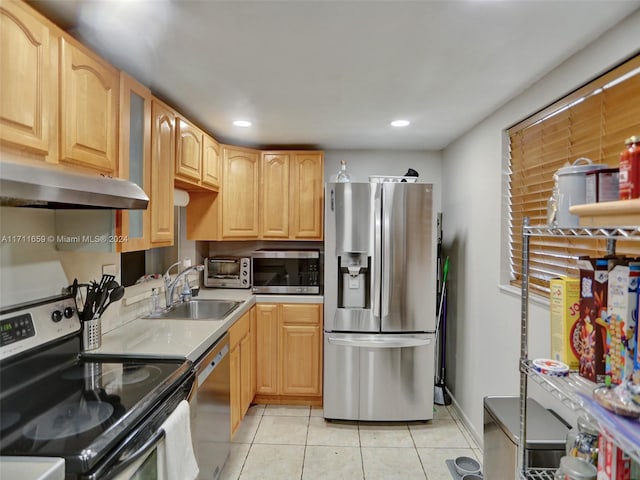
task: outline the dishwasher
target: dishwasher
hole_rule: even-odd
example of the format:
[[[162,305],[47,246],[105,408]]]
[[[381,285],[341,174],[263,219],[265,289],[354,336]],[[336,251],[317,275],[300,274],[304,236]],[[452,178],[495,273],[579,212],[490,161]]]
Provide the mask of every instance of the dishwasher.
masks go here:
[[[191,427],[193,444],[200,472],[198,479],[214,480],[218,478],[230,451],[230,378],[229,335],[225,334],[196,362],[195,367],[197,379],[197,388],[189,399],[191,414]]]

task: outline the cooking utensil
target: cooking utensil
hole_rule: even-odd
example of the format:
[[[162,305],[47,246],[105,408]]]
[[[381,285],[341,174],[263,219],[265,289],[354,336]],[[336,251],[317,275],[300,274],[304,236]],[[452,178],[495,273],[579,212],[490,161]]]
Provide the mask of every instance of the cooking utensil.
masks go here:
[[[111,290],[109,294],[108,300],[103,304],[102,304],[98,310],[98,316],[101,316],[110,304],[123,298],[125,292],[125,288],[119,285]]]

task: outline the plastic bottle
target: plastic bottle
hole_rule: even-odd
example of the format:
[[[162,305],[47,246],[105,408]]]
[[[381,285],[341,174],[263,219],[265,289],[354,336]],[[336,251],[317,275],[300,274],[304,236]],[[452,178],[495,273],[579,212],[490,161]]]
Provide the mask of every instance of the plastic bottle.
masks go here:
[[[597,469],[591,464],[584,460],[574,457],[566,456],[561,458],[559,468],[554,475],[554,480],[596,480],[597,474]]]
[[[346,170],[346,162],[345,160],[341,160],[341,167],[336,177],[336,182],[341,183],[345,183],[350,182],[350,177]]]
[[[640,136],[632,136],[625,140],[625,149],[621,152],[619,164],[619,200],[625,200],[632,199],[640,197]]]
[[[152,288],[152,291],[150,299],[151,299],[151,307],[150,312],[152,315],[158,313],[160,310],[160,304],[159,293],[157,288]]]
[[[571,429],[567,435],[567,456],[579,457],[597,467],[598,449],[598,436],[599,432],[598,427],[594,420],[585,414],[578,417],[577,422],[577,429]]]

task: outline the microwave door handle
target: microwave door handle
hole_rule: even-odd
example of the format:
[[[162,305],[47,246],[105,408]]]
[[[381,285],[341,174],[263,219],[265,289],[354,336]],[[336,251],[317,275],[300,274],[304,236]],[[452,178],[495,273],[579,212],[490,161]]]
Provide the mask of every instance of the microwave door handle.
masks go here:
[[[109,480],[114,478],[129,466],[159,444],[165,438],[165,430],[161,429],[156,432],[141,446],[136,450],[121,460],[117,452],[90,475],[89,480]]]

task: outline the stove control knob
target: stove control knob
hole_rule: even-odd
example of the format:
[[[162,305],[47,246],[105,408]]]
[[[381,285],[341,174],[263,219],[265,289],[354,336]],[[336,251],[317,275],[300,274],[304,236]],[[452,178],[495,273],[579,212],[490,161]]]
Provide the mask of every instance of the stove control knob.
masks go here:
[[[72,307],[68,306],[64,309],[63,313],[64,317],[68,319],[72,317],[74,313],[74,309]]]
[[[52,321],[57,323],[61,321],[63,316],[62,312],[60,310],[56,310],[52,312],[51,317]]]

